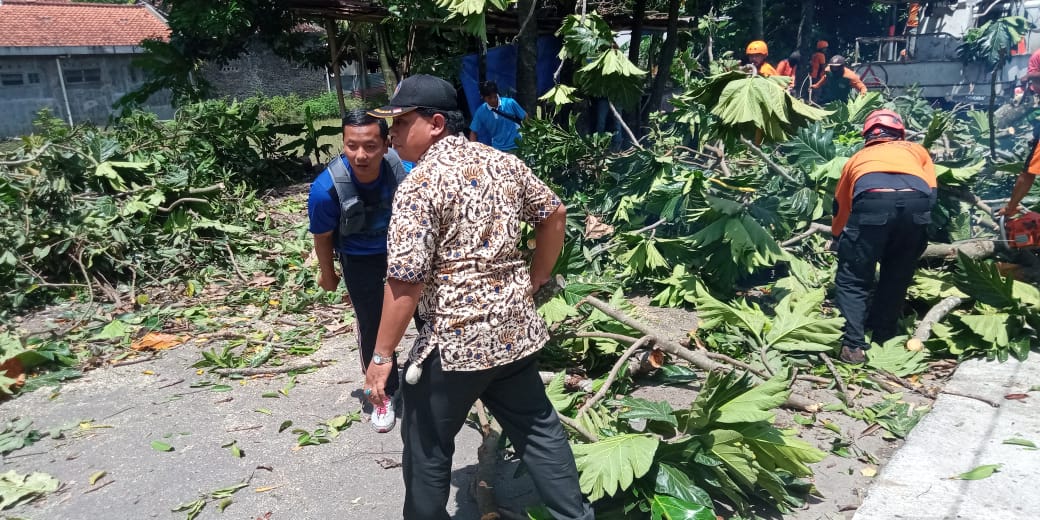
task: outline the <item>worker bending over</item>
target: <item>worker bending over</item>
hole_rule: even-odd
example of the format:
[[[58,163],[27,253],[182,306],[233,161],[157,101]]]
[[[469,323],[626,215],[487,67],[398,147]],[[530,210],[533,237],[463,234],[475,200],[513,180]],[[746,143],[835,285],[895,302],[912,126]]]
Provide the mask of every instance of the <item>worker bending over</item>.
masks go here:
[[[897,322],[920,255],[927,245],[927,228],[936,199],[936,176],[933,162],[927,150],[918,144],[905,141],[905,128],[900,116],[891,110],[876,110],[867,117],[862,133],[865,139],[864,148],[852,156],[845,164],[836,190],[832,228],[838,255],[835,302],[845,321],[840,358],[847,363],[864,363],[870,344],[865,339],[866,330],[872,330],[872,342],[880,344],[897,335]],[[875,288],[875,274],[880,262],[880,274]]]

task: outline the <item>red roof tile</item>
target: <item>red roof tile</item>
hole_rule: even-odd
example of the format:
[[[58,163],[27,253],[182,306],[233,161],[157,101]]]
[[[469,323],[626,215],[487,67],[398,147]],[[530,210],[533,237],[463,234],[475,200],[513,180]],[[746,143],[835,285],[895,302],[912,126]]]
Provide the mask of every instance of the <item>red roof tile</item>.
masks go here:
[[[18,0],[0,0],[0,47],[62,47],[85,46],[134,46],[146,39],[153,38],[168,39],[169,27],[144,5],[135,5],[73,3],[51,0],[40,1]]]

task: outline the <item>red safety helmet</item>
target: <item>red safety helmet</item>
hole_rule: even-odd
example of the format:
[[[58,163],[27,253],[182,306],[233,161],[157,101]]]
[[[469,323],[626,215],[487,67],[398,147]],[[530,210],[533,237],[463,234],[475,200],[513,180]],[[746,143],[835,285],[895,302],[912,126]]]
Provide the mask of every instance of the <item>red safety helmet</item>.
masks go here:
[[[870,139],[871,134],[878,138],[883,134],[890,133],[883,131],[886,129],[899,134],[899,138],[905,137],[905,127],[902,119],[899,114],[893,111],[884,109],[874,111],[867,116],[863,127],[862,134],[865,138]]]

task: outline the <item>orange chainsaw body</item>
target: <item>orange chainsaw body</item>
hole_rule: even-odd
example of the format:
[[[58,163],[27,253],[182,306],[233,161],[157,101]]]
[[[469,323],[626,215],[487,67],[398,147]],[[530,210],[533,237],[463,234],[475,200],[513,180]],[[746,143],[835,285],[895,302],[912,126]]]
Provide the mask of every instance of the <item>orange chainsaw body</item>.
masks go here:
[[[1019,249],[1040,247],[1040,213],[1029,211],[1017,218],[1009,219],[1004,223],[1005,239],[1009,247]]]

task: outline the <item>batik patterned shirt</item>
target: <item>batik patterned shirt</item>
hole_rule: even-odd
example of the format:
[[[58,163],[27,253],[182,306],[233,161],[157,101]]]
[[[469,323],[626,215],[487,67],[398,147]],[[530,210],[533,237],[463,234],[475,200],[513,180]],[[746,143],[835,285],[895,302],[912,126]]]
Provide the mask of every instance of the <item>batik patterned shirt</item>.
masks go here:
[[[518,246],[522,221],[537,225],[561,205],[559,198],[516,157],[455,135],[434,142],[396,192],[388,238],[388,278],[425,285],[419,304],[419,314],[426,323],[408,357],[411,363],[420,363],[436,350],[440,351],[442,365],[445,371],[475,371],[503,365],[536,353],[548,340],[548,332],[529,294],[531,286],[529,270]]]

